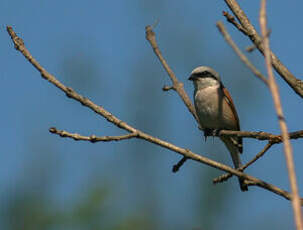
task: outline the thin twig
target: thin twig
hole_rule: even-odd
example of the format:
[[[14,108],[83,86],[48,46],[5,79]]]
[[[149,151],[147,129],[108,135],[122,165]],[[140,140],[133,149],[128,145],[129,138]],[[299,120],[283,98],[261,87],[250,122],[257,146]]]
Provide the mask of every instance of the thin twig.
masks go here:
[[[169,88],[175,90],[179,95],[186,106],[197,122],[199,125],[199,120],[194,107],[190,99],[184,89],[183,84],[183,83],[179,81],[167,63],[162,54],[157,44],[155,32],[153,31],[151,26],[146,26],[145,30],[146,32],[146,38],[149,42],[154,52],[160,61],[170,78],[173,84],[173,86]]]
[[[261,73],[248,59],[241,51],[238,47],[234,42],[229,34],[225,28],[222,22],[218,21],[220,22],[217,22],[217,27],[227,42],[232,48],[239,57],[243,63],[245,63],[250,70],[261,80],[267,85],[268,85],[267,79],[261,74]]]
[[[182,167],[182,166],[186,161],[188,158],[187,157],[183,157],[178,163],[173,166],[172,171],[173,173],[177,173],[175,172],[179,171],[180,167]]]
[[[62,130],[58,130],[54,127],[51,127],[49,130],[51,133],[56,134],[62,137],[66,137],[71,138],[77,141],[81,140],[82,141],[89,141],[93,143],[100,142],[119,141],[129,139],[136,137],[137,137],[137,133],[132,133],[124,135],[118,136],[101,136],[103,137],[93,135],[89,136],[85,136],[75,133],[70,133],[66,131]]]
[[[222,12],[223,16],[225,16],[227,20],[227,21],[234,25],[236,28],[244,34],[246,35],[247,33],[246,29],[240,24],[236,21],[235,17],[228,13],[229,12],[224,11]]]
[[[219,136],[232,136],[248,138],[252,138],[260,140],[269,140],[274,143],[281,143],[282,141],[282,136],[280,135],[274,135],[274,134],[261,131],[262,132],[255,132],[241,131],[221,130],[216,134]],[[289,133],[288,134],[289,139],[294,139],[303,138],[303,130],[298,130],[300,131],[297,131]]]
[[[262,54],[264,53],[264,49],[262,43],[262,39],[260,35],[259,35],[254,27],[250,22],[243,10],[240,7],[236,0],[224,0],[225,2],[233,13],[235,15],[246,32],[246,34],[255,45]],[[275,69],[279,74],[296,93],[301,97],[303,97],[303,81],[299,79],[298,79],[288,70],[286,66],[283,65],[276,55],[272,52],[270,54],[272,62],[272,64]],[[242,30],[239,31],[243,32]]]
[[[257,47],[253,44],[253,45],[248,46],[244,49],[248,52],[253,52]]]
[[[174,90],[174,87],[172,86],[166,86],[166,85],[162,87],[162,90],[165,91]]]
[[[247,163],[238,169],[238,170],[243,171],[248,167],[255,162],[265,154],[270,148],[274,143],[272,142],[268,142],[264,148],[251,160]],[[212,180],[214,184],[220,183],[226,181],[233,176],[232,174],[228,173],[226,173]]]
[[[283,197],[288,200],[292,200],[292,195],[288,192],[273,185],[261,180],[257,178],[246,174],[242,172],[223,164],[202,156],[191,151],[177,146],[170,143],[154,137],[135,128],[129,125],[125,122],[119,119],[99,105],[97,105],[87,98],[82,96],[69,87],[67,87],[57,80],[54,76],[49,73],[35,60],[27,49],[22,41],[16,34],[13,30],[12,27],[8,26],[7,30],[13,41],[16,49],[21,52],[26,59],[40,72],[42,77],[61,90],[65,92],[66,96],[75,100],[92,110],[106,119],[111,123],[116,126],[130,133],[137,133],[137,137],[151,143],[158,145],[162,147],[170,150],[190,159],[207,165],[221,170],[227,172],[231,173],[241,178],[248,180],[248,182],[257,186],[265,189]],[[301,201],[303,206],[303,199],[302,201]]]
[[[272,69],[271,57],[271,53],[269,45],[269,38],[265,35],[267,35],[267,29],[266,6],[266,0],[261,0],[260,19],[260,24],[261,30],[263,37],[263,42],[265,61],[267,72],[268,72],[269,86],[273,99],[282,135],[283,142],[286,161],[292,193],[293,195],[292,204],[294,213],[295,221],[297,229],[302,230],[303,228],[302,215],[301,213],[300,200],[296,177],[292,151],[292,147],[290,143],[288,134],[288,130],[283,113],[278,87],[275,80]]]
[[[259,159],[260,158],[269,150],[274,143],[270,142],[268,142],[264,148],[251,160],[243,166],[242,165],[241,170],[244,170]]]

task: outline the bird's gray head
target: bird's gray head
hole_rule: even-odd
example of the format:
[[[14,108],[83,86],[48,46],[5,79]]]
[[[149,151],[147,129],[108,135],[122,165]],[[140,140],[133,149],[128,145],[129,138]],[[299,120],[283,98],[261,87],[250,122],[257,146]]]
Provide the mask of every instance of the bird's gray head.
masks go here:
[[[220,84],[220,77],[218,73],[213,69],[209,67],[205,66],[199,66],[192,71],[190,77],[187,79],[193,81],[194,85],[196,89],[201,88],[203,88],[211,86]]]

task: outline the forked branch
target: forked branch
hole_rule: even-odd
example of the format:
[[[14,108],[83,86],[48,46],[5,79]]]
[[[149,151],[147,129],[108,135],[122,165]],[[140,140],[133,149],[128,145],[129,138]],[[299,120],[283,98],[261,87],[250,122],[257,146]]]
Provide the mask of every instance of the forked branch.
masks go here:
[[[106,119],[111,123],[116,126],[128,132],[131,137],[142,139],[146,141],[160,146],[164,148],[168,149],[181,155],[187,159],[193,160],[221,170],[232,174],[245,179],[249,182],[250,185],[254,185],[265,189],[281,196],[289,200],[292,200],[292,195],[288,192],[268,183],[257,178],[246,174],[240,171],[205,157],[197,154],[187,149],[182,148],[160,139],[152,136],[137,129],[129,125],[125,122],[119,119],[115,116],[106,110],[101,106],[97,105],[87,98],[83,97],[71,88],[66,86],[59,81],[52,75],[46,71],[30,53],[25,46],[21,38],[19,38],[13,30],[12,27],[8,26],[7,30],[11,38],[14,43],[16,49],[21,52],[26,59],[39,71],[42,77],[58,88],[66,94],[66,96],[75,100],[82,104],[84,106],[89,108]],[[302,205],[303,203],[302,199],[301,201]]]
[[[236,0],[224,0],[227,5],[239,21],[243,29],[240,29],[240,31],[248,36],[249,38],[254,44],[261,53],[264,54],[264,49],[263,42],[261,37],[257,32],[253,25],[250,22],[248,18],[237,2]],[[303,97],[303,81],[300,81],[302,80],[296,78],[278,58],[271,50],[270,52],[270,56],[272,61],[272,65],[274,68],[279,74],[294,91],[301,97]],[[225,17],[227,17],[227,20],[230,21],[228,17],[226,16],[229,14],[225,14]],[[237,27],[235,23],[231,23],[234,25],[239,29],[238,26]]]

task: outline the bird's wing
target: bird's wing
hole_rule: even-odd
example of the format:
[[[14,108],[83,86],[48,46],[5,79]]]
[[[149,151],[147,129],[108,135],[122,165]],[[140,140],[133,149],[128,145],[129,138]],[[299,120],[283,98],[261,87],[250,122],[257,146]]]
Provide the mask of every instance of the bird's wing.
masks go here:
[[[233,114],[236,121],[237,129],[238,130],[240,131],[240,127],[239,118],[234,104],[230,94],[226,88],[225,88],[223,84],[221,84],[221,88],[224,94],[224,98],[228,104],[229,104],[231,109],[232,109]],[[242,138],[238,138],[239,146],[238,145],[240,153],[242,153],[243,149]]]

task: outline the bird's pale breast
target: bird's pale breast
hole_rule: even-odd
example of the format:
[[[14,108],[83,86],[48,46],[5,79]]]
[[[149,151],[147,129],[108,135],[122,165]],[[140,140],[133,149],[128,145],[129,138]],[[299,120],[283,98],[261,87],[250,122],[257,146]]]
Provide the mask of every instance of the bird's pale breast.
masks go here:
[[[211,86],[199,90],[195,92],[195,107],[202,126],[206,128],[217,129],[237,129],[237,125],[233,114],[231,109],[224,97],[222,91],[219,86]]]

